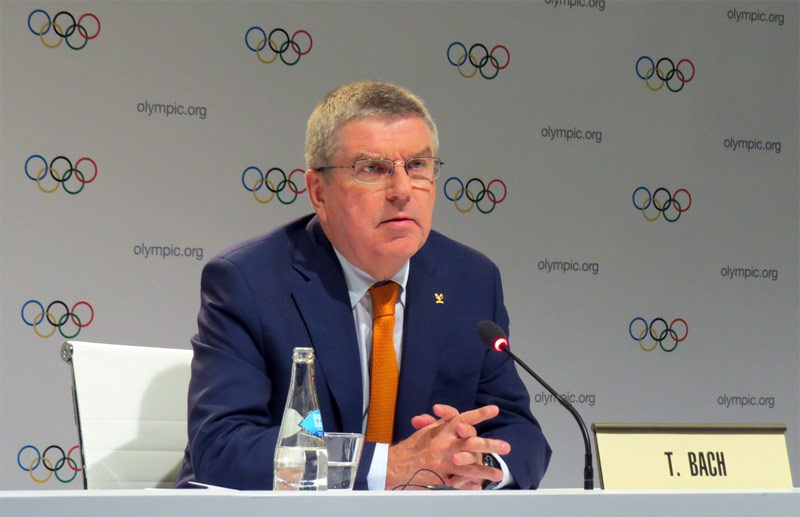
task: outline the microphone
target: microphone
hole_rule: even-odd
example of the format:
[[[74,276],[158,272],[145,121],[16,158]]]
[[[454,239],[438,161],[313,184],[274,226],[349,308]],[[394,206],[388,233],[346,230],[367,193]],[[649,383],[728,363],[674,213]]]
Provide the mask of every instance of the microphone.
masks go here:
[[[569,411],[578,423],[582,432],[585,449],[584,484],[584,490],[593,490],[593,471],[591,446],[588,432],[583,420],[571,403],[559,394],[524,362],[510,351],[510,345],[503,329],[492,321],[484,320],[479,323],[477,327],[478,336],[485,345],[498,352],[505,352],[528,373],[533,377]]]

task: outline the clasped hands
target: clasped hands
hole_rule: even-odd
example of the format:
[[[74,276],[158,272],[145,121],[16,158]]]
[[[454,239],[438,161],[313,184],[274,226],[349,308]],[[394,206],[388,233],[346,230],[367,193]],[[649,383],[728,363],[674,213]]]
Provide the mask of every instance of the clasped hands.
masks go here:
[[[482,453],[504,455],[510,453],[510,444],[502,440],[478,437],[475,425],[499,415],[499,408],[493,404],[462,413],[450,406],[438,404],[433,407],[434,416],[426,414],[415,416],[411,422],[416,431],[408,438],[389,447],[386,483],[386,490],[406,483],[421,469],[429,469],[439,474],[448,486],[459,489],[481,490],[485,481],[500,482],[503,478],[503,471],[483,465]],[[413,479],[413,485],[441,484],[441,480],[429,472],[420,472]]]

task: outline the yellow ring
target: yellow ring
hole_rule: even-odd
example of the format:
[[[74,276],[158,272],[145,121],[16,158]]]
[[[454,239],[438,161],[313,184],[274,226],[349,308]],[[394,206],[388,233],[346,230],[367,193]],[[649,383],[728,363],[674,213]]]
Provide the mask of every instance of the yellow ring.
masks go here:
[[[457,210],[462,213],[467,213],[471,211],[475,205],[475,203],[470,201],[469,208],[465,210],[459,207],[457,202],[464,191],[463,187],[454,197],[454,204]],[[470,196],[474,197],[470,190],[465,191],[470,195],[466,196],[468,201]]]
[[[659,209],[660,209],[660,205],[659,207],[656,200],[654,196],[652,199],[652,204],[656,207],[657,211],[657,215],[653,218],[648,217],[646,214],[645,208],[641,210],[645,219],[651,222],[655,221],[659,219],[662,213]]]
[[[49,459],[45,457],[42,457],[42,463],[47,463],[50,468],[46,468],[48,474],[46,478],[42,479],[37,479],[34,475],[34,471],[33,467],[37,460],[32,461],[29,467],[29,473],[31,478],[36,482],[41,484],[45,483],[50,480],[54,472],[53,466]]]
[[[655,69],[651,68],[646,75],[648,77],[645,81],[647,85],[648,88],[652,91],[658,91],[662,89],[664,87],[665,81],[664,82],[663,79],[661,84],[658,88],[654,88],[650,85],[649,81],[649,78],[653,76],[649,75],[652,73],[658,78],[658,74],[653,70]]]
[[[41,183],[41,179],[46,176],[46,172],[43,176],[41,173],[46,169],[42,168],[37,175],[37,180],[36,178],[37,185],[42,192],[50,194],[59,189],[60,183],[56,180],[56,185],[53,189],[49,190],[44,189]],[[50,166],[49,170],[58,180],[58,172]]]
[[[644,347],[642,342],[642,338],[647,334],[648,329],[646,328],[645,328],[640,335],[638,340],[640,348],[644,351],[647,352],[651,352],[656,349],[657,343],[658,342],[654,342],[654,345],[650,348],[649,349]]]
[[[257,56],[260,61],[265,64],[270,64],[274,62],[275,62],[278,57],[279,53],[275,53],[274,57],[269,61],[265,61],[261,56],[260,51],[260,50],[256,51]],[[260,48],[262,43],[266,43],[266,42],[267,41],[262,39],[258,44],[256,48]],[[270,47],[268,48],[272,49],[271,45],[265,44],[265,47]],[[273,42],[270,38],[268,41],[274,45],[274,40]]]
[[[64,38],[60,36],[58,42],[54,45],[50,45],[45,42],[44,38],[45,28],[49,23],[44,23],[40,30],[40,39],[44,46],[51,48],[57,48],[63,42]],[[55,34],[58,35],[58,32],[55,31],[55,27],[57,27],[59,32],[63,32],[60,26],[53,22],[52,24],[53,28]]]
[[[475,76],[478,71],[478,67],[475,67],[473,72],[469,75],[463,73],[461,67],[460,63],[457,68],[461,76],[465,78],[471,78]],[[461,59],[463,59],[467,56],[463,55],[459,58],[459,60],[457,61],[461,62]],[[470,58],[474,58],[475,57],[470,54],[469,56]],[[464,62],[469,61],[466,58]]]
[[[56,326],[53,326],[52,330],[49,334],[45,335],[42,334],[38,331],[36,322],[38,318],[43,315],[40,312],[34,319],[33,329],[37,336],[41,338],[48,338],[52,336],[55,332],[57,328]],[[55,318],[51,313],[47,312],[46,315],[51,318]],[[50,320],[45,317],[42,321],[46,318],[49,324]]]
[[[254,197],[259,203],[266,204],[272,201],[276,195],[275,188],[271,181],[267,180],[267,185],[271,188],[266,188],[271,194],[268,199],[262,200],[257,196],[257,192],[265,181],[259,177],[254,184],[252,191]]]

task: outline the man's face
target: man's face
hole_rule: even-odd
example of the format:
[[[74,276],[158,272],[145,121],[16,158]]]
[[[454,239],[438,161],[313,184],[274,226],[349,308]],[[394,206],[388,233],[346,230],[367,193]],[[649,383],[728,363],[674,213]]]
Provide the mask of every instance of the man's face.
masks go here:
[[[397,272],[404,262],[420,249],[428,237],[431,227],[436,191],[434,182],[412,183],[403,166],[397,165],[386,184],[366,184],[358,182],[353,178],[353,170],[348,168],[334,169],[328,182],[320,172],[307,171],[306,178],[311,201],[326,234],[336,249],[355,266],[371,275],[377,280],[387,279]],[[328,165],[352,165],[355,160],[365,158],[387,158],[401,163],[413,157],[433,156],[435,151],[429,130],[421,116],[394,119],[368,118],[351,121],[341,127],[339,133],[340,148]]]

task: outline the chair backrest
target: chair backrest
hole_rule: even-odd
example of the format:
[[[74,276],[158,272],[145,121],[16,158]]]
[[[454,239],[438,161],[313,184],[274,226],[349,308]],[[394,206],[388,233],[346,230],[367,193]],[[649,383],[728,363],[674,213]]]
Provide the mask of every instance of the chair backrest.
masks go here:
[[[68,341],[62,347],[62,358],[72,366],[73,399],[83,464],[84,487],[89,489],[104,488],[119,488],[172,487],[179,470],[187,441],[187,398],[192,350],[187,350]]]

